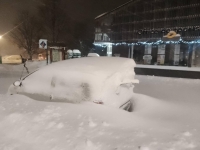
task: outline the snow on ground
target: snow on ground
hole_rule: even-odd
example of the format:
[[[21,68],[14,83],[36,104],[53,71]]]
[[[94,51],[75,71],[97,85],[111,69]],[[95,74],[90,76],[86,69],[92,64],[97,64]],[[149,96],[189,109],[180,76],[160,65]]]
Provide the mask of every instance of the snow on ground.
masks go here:
[[[28,73],[24,67],[24,65],[23,64],[19,65],[14,65],[0,64],[0,94],[2,94],[6,93],[8,88],[11,84],[17,80],[18,80],[22,77],[28,74]],[[26,62],[26,64],[27,67],[29,72],[31,72],[46,65],[46,62],[44,61],[35,61],[31,62],[30,61]]]
[[[13,71],[22,72],[23,68],[24,68],[24,64],[16,65],[4,64],[0,64],[0,70],[1,72],[6,71],[8,71],[12,73]],[[46,61],[27,61],[26,64],[27,68],[31,71],[30,72],[35,70],[36,69],[40,68],[46,65]]]
[[[131,113],[118,109],[86,102],[81,104],[59,103],[53,103],[37,101],[19,95],[11,96],[0,94],[0,149],[5,150],[56,150],[107,150],[200,150],[200,119],[198,115],[200,112],[199,90],[200,86],[200,80],[171,78],[148,76],[135,76],[141,82],[135,85],[134,92],[138,94],[133,94],[134,109]],[[0,78],[0,84],[3,79]]]
[[[137,63],[136,68],[149,68],[160,69],[175,70],[190,71],[196,71],[200,72],[200,67],[189,67],[185,66],[187,67],[179,66],[169,66],[155,65],[146,65],[138,64]]]

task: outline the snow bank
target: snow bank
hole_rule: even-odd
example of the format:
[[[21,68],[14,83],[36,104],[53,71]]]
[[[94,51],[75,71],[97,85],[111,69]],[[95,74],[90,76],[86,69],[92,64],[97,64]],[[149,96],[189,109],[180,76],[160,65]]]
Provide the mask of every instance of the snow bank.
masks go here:
[[[133,100],[135,103],[135,110],[131,113],[119,109],[115,109],[102,105],[97,105],[93,103],[72,104],[68,103],[57,103],[43,102],[32,100],[24,96],[17,95],[11,96],[0,95],[0,149],[5,149],[14,150],[18,149],[23,150],[44,150],[48,149],[57,150],[65,149],[78,150],[110,150],[114,149],[125,150],[196,150],[200,148],[199,140],[200,136],[199,132],[200,120],[197,114],[199,113],[199,107],[188,107],[183,102],[179,105],[170,101],[168,102],[140,94],[135,94]]]
[[[135,94],[133,95],[134,111],[131,113],[118,109],[114,109],[105,105],[98,105],[91,103],[86,103],[78,104],[35,101],[24,96],[16,95],[12,96],[0,95],[0,149],[5,150],[54,150],[115,150],[200,150],[200,119],[198,115],[200,112],[199,89],[200,85],[200,80],[145,76],[135,76],[140,80],[140,84],[137,84],[134,89]],[[3,88],[2,81],[0,81]]]

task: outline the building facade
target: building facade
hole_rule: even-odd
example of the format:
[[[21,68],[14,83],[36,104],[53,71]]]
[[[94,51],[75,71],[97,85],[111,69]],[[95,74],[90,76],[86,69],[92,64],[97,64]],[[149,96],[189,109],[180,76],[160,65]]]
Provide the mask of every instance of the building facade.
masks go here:
[[[139,64],[163,65],[186,66],[200,66],[200,0],[132,0],[114,9],[95,18],[95,39],[94,43],[98,51],[105,51],[106,56],[116,56],[132,58]]]

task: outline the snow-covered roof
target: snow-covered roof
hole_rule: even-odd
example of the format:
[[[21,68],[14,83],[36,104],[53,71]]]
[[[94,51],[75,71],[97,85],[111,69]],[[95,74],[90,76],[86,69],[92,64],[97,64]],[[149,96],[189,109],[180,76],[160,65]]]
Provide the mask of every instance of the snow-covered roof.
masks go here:
[[[80,50],[76,49],[75,50],[74,48],[73,53],[81,53]]]
[[[66,51],[69,53],[72,53],[72,50],[70,49]]]
[[[95,19],[97,19],[103,16],[109,12],[104,12],[106,13],[103,13],[96,17]]]
[[[141,1],[139,0],[131,0],[127,2],[112,10],[104,13],[96,17],[95,19],[98,19],[102,17],[108,15],[106,14],[110,14],[110,13],[119,9],[133,2]]]

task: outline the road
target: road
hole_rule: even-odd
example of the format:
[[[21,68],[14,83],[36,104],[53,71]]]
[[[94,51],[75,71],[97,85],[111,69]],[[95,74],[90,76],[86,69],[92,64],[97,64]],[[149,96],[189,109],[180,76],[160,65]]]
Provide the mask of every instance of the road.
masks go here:
[[[21,76],[23,76],[27,75],[26,69],[22,66],[24,65],[2,65],[1,63],[0,68],[0,94],[4,94],[8,91],[7,90],[11,84],[17,80],[19,80]],[[34,68],[30,70],[36,69]]]
[[[19,80],[21,75],[21,72],[12,71],[14,72],[6,71],[2,72],[1,70],[0,75],[0,94],[4,94],[6,93],[9,86],[17,80]]]

